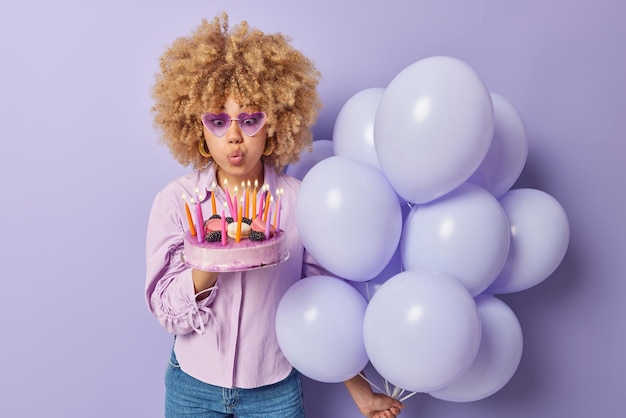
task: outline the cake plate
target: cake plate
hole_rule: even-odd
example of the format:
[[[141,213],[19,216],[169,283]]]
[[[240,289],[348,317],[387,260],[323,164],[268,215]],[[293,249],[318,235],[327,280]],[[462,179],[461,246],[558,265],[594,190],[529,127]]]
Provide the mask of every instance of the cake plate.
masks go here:
[[[291,254],[287,251],[283,258],[273,263],[257,266],[251,267],[239,268],[236,266],[221,267],[216,267],[213,269],[211,269],[194,265],[186,260],[184,256],[184,250],[181,254],[181,259],[184,264],[192,268],[199,270],[210,272],[218,272],[222,273],[233,272],[242,272],[251,271],[273,267],[287,261]]]

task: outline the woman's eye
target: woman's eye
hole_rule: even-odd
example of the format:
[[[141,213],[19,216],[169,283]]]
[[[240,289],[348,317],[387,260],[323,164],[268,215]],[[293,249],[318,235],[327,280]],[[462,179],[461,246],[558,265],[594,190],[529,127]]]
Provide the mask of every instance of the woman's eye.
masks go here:
[[[214,119],[212,122],[213,125],[217,127],[221,127],[226,123],[223,120],[219,119]]]
[[[257,123],[257,119],[252,117],[251,117],[243,120],[243,123],[248,126],[253,126]]]

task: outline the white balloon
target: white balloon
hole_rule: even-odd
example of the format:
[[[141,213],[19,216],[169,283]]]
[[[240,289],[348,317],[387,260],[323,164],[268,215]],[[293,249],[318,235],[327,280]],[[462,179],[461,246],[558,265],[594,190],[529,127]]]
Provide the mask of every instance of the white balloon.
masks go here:
[[[387,87],[379,103],[374,123],[374,143],[380,166],[397,193],[406,200],[417,204],[431,201],[451,191],[467,180],[478,167],[487,153],[492,137],[494,126],[494,111],[490,93],[474,70],[461,60],[449,57],[430,57],[412,64],[395,77]]]
[[[490,147],[481,164],[467,181],[485,188],[495,196],[500,197],[512,187],[522,171],[527,159],[528,151],[528,142],[524,122],[519,112],[507,99],[497,94],[492,93],[495,121],[495,127]]]
[[[469,369],[460,377],[445,388],[429,393],[434,397],[447,401],[462,402],[476,401],[490,396],[498,391],[507,384],[515,373],[521,360],[523,349],[523,338],[521,326],[515,314],[506,304],[495,297],[488,295],[479,295],[476,299],[477,308],[480,315],[482,331],[480,347],[477,356]]]
[[[357,93],[348,100],[341,109],[336,119],[333,132],[334,155],[351,158],[368,163],[379,169],[380,167],[374,145],[374,121],[379,102],[385,90],[384,88],[368,88]]]
[[[475,302],[465,287],[450,275],[432,271],[413,270],[400,273],[386,281],[373,296],[366,309],[363,327],[363,334],[366,351],[372,364],[379,374],[391,383],[404,389],[416,392],[427,392],[443,388],[460,376],[470,367],[476,356],[480,343],[481,325]]]
[[[276,312],[276,335],[283,354],[295,368],[308,377],[315,380],[328,383],[337,383],[350,379],[362,371],[368,361],[363,341],[362,332],[363,318],[367,304],[358,291],[341,279],[319,275],[305,278],[292,285],[281,299]]]
[[[319,162],[333,155],[333,142],[329,140],[315,140],[312,145],[312,149],[303,151],[300,155],[298,162],[288,165],[285,172],[289,175],[298,179],[301,181],[311,168]]]
[[[557,200],[547,193],[534,189],[515,189],[504,194],[499,200],[508,217],[511,231],[511,243],[508,257],[501,273],[487,290],[488,293],[497,294],[518,292],[534,286],[542,282],[554,272],[561,262],[565,255],[569,244],[570,232],[568,218],[563,208]]]
[[[415,205],[405,223],[401,241],[402,264],[405,270],[420,268],[439,271],[452,275],[465,285],[473,296],[480,294],[495,280],[506,262],[509,251],[510,236],[508,220],[504,211],[497,199],[484,189],[473,184],[466,183],[443,197],[423,205]]]
[[[380,287],[390,278],[401,272],[402,270],[400,251],[400,245],[398,247],[392,258],[382,272],[372,279],[364,282],[350,281],[349,282],[353,287],[359,291],[366,301],[369,301]]]
[[[381,273],[396,251],[399,243],[402,229],[402,211],[396,194],[380,171],[367,163],[340,156],[333,156],[320,162],[310,170],[302,181],[296,204],[296,220],[301,239],[305,247],[321,266],[339,277],[355,281],[367,281]]]

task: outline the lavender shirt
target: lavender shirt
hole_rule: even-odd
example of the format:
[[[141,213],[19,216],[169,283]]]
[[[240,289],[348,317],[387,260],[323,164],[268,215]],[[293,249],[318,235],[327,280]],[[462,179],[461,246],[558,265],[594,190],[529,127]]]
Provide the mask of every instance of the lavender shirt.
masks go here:
[[[288,288],[303,276],[321,273],[313,260],[305,254],[295,223],[295,204],[300,182],[265,166],[264,178],[273,193],[278,188],[285,189],[282,197],[281,228],[286,231],[289,260],[277,266],[239,273],[221,273],[208,298],[197,302],[190,269],[180,261],[184,234],[189,229],[182,195],[195,196],[195,190],[210,190],[216,180],[214,166],[210,165],[202,171],[195,171],[173,181],[157,194],[150,215],[147,232],[147,251],[146,300],[149,308],[164,328],[176,336],[174,350],[183,371],[201,381],[223,387],[253,388],[274,383],[286,378],[292,367],[281,352],[275,333],[275,316],[278,303]],[[224,192],[218,187],[216,191],[216,207],[220,215],[226,199]],[[205,219],[212,214],[211,199],[207,198],[201,204]]]

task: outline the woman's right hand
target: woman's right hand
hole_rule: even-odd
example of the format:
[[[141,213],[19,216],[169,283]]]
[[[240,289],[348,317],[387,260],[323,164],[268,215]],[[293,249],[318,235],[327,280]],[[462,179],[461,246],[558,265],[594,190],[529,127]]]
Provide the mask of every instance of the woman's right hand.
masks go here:
[[[219,276],[219,272],[208,272],[200,270],[192,269],[192,278],[194,285],[195,294],[202,293],[197,296],[197,300],[203,299],[209,296],[210,292],[202,292],[214,286]]]

